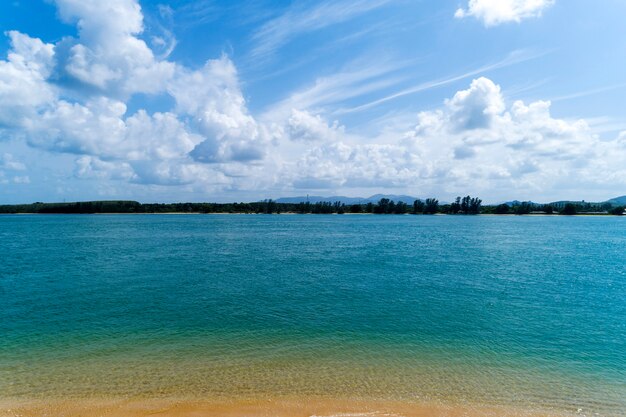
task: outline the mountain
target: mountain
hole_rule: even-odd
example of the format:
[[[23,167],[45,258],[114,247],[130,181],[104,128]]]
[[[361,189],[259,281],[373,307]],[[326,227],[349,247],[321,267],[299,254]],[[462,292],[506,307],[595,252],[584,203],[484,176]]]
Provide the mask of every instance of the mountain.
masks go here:
[[[284,197],[276,199],[275,202],[280,203],[288,203],[295,204],[303,202],[309,202],[313,204],[320,202],[329,202],[333,203],[338,201],[344,204],[357,204],[362,203],[364,199],[360,197],[330,196],[332,197],[312,196],[300,196],[296,197]]]
[[[569,203],[577,205],[584,204],[598,205],[609,204],[614,207],[621,206],[626,206],[626,195],[624,196],[616,197],[605,201],[599,202],[590,202],[582,200],[578,201],[574,200],[567,200],[557,201],[549,203],[550,204],[557,207],[562,206]]]
[[[525,201],[513,200],[511,201],[507,201],[501,204],[505,204],[509,206],[509,207],[518,206],[524,203],[531,204],[529,205],[534,206],[541,205],[532,201]]]
[[[347,205],[358,204],[377,203],[381,198],[386,198],[395,202],[401,201],[411,205],[417,199],[425,200],[423,199],[405,195],[381,194],[376,194],[369,197],[357,197],[335,196],[326,197],[320,196],[308,196],[286,197],[279,198],[275,200],[278,203],[297,203],[309,201],[310,203],[325,202],[333,203],[338,201]],[[622,196],[616,197],[606,201],[592,204],[599,204],[608,203],[614,206],[626,206],[626,195]],[[580,204],[586,203],[583,201],[555,201],[548,204],[558,207],[564,206],[566,203]],[[520,205],[523,201],[515,200],[503,202],[510,206]],[[544,204],[531,201],[525,201],[533,206],[541,206]],[[446,204],[446,203],[440,200],[440,204]]]
[[[626,195],[624,196],[617,197],[606,201],[606,202],[611,204],[615,206],[626,206]]]
[[[371,202],[376,203],[382,199],[382,198],[386,198],[395,202],[401,201],[407,204],[413,204],[414,201],[419,199],[424,200],[419,198],[414,197],[405,195],[392,195],[376,194],[364,199],[365,203]]]
[[[618,206],[622,206],[626,205],[626,196],[619,196],[621,197],[616,197],[608,200],[599,202],[595,202],[580,200],[579,201],[573,200],[568,200],[556,201],[549,204],[556,206],[562,206],[569,203],[577,205],[591,204],[592,205],[600,205],[609,204],[615,207]]]
[[[405,195],[393,195],[377,194],[366,198],[360,197],[330,196],[332,197],[312,196],[284,197],[274,200],[278,203],[297,203],[309,201],[310,203],[325,202],[329,202],[333,203],[338,201],[347,205],[358,204],[377,203],[381,198],[386,198],[395,202],[401,201],[411,205],[418,198]]]

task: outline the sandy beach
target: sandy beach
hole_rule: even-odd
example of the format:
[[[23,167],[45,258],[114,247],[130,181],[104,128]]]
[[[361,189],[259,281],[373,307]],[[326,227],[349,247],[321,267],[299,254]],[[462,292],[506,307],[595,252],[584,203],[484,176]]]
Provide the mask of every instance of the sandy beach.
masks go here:
[[[453,405],[447,404],[337,399],[305,397],[301,398],[257,399],[242,400],[238,399],[193,400],[187,399],[113,399],[91,400],[72,399],[60,400],[0,400],[0,417],[39,417],[43,416],[84,417],[102,416],[111,417],[138,417],[157,416],[180,417],[216,416],[233,417],[376,417],[380,416],[397,417],[565,417],[584,414],[566,414],[544,411],[472,405]]]

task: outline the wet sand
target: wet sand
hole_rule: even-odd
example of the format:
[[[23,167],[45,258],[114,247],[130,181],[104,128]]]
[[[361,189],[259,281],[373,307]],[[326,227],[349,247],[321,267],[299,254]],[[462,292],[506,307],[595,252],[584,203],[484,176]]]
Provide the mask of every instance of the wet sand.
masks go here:
[[[566,414],[547,411],[543,411],[473,405],[457,405],[429,403],[420,403],[318,398],[305,397],[301,398],[259,399],[242,400],[238,399],[195,400],[185,399],[113,399],[91,400],[72,399],[56,400],[0,400],[0,417],[125,417],[169,416],[178,417],[220,416],[229,417],[396,417],[567,417],[581,414]]]

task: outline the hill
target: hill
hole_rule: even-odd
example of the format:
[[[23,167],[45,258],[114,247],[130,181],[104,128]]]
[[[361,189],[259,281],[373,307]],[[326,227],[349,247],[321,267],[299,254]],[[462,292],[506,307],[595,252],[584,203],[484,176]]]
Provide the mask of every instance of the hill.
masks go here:
[[[331,202],[329,203],[339,202],[347,205],[358,204],[376,203],[383,198],[386,198],[395,202],[401,201],[407,204],[413,204],[414,201],[420,199],[415,197],[404,195],[396,195],[376,194],[369,197],[357,197],[335,196],[326,197],[318,196],[308,196],[286,197],[279,198],[274,201],[277,203],[295,204],[308,201],[313,204],[320,202]]]
[[[275,200],[276,203],[287,204],[297,204],[303,202],[309,202],[313,204],[321,202],[328,202],[333,203],[338,201],[342,203],[347,205],[363,203],[364,199],[360,197],[330,196],[332,197],[312,196],[298,196],[296,197],[285,197],[279,198]]]
[[[626,206],[626,195],[618,197],[605,201],[611,204],[614,206]]]

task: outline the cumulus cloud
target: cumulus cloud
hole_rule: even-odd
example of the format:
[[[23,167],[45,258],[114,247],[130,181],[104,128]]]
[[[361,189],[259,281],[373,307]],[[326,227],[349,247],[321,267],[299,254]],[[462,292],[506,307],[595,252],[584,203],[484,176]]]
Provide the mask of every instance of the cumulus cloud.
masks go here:
[[[9,31],[9,35],[11,47],[8,54],[8,61],[0,60],[0,126],[13,126],[20,125],[24,119],[33,115],[38,110],[55,99],[55,88],[46,82],[52,69],[54,54],[54,46],[15,31]]]
[[[75,174],[78,178],[91,178],[121,180],[129,181],[135,179],[136,175],[128,163],[124,162],[110,161],[103,161],[97,157],[89,156],[82,156],[76,159]]]
[[[412,115],[413,127],[357,134],[330,118],[332,105],[376,89],[376,80],[389,70],[364,69],[359,73],[339,74],[320,81],[310,90],[300,91],[276,104],[275,109],[255,118],[248,107],[237,70],[230,57],[221,56],[193,69],[167,61],[167,54],[155,54],[142,39],[143,17],[137,0],[56,0],[61,18],[78,26],[78,38],[66,38],[52,45],[18,32],[8,32],[10,47],[6,60],[0,60],[0,129],[38,149],[75,156],[74,177],[106,185],[116,181],[147,190],[170,186],[216,191],[242,190],[262,194],[269,190],[370,190],[392,189],[423,196],[465,193],[515,196],[579,186],[582,177],[591,186],[626,184],[626,131],[612,140],[600,140],[584,120],[567,120],[553,116],[550,101],[508,102],[499,85],[481,76],[442,102],[441,106]],[[485,15],[489,2],[474,0],[459,14],[476,16],[491,24],[537,15],[549,2],[501,1],[499,14]],[[17,184],[30,182],[25,163],[7,152],[0,155],[0,182]],[[169,110],[151,113],[143,109],[129,111],[129,100],[138,93],[166,94],[175,102]]]
[[[219,165],[216,169],[203,167],[202,163],[234,163],[260,160],[265,156],[267,143],[275,136],[272,126],[260,125],[249,113],[240,87],[236,68],[227,56],[211,60],[200,70],[191,70],[166,60],[168,53],[157,56],[139,36],[143,30],[143,16],[137,0],[115,0],[104,2],[93,0],[55,0],[61,20],[78,25],[78,38],[63,38],[57,44],[49,44],[14,31],[9,33],[11,47],[6,61],[0,61],[0,128],[10,129],[21,134],[31,146],[54,152],[78,154],[75,176],[82,178],[107,178],[165,185],[186,184],[196,181],[213,181],[210,176],[223,179]],[[170,111],[150,114],[143,109],[127,115],[127,99],[138,93],[163,93],[171,95],[177,105]]]
[[[26,165],[15,158],[12,154],[8,153],[3,153],[5,154],[0,154],[0,169],[14,171],[22,171],[26,170]]]
[[[489,128],[496,116],[504,111],[504,102],[500,92],[500,87],[496,85],[489,79],[482,77],[472,81],[469,89],[457,92],[452,99],[446,101],[446,106],[450,113],[450,119],[456,129],[461,130],[483,128]]]
[[[126,106],[123,102],[100,98],[84,104],[72,103],[61,100],[52,108],[41,113],[39,117],[29,120],[26,127],[29,134],[28,139],[31,145],[55,151],[82,154],[94,154],[103,153],[108,155],[111,149],[115,149],[121,144],[125,127],[121,118],[126,111]]]
[[[7,184],[11,183],[18,184],[30,184],[30,179],[28,175],[15,175],[26,170],[27,168],[25,164],[18,160],[10,153],[0,154],[0,184]]]
[[[537,17],[541,16],[542,12],[547,8],[553,4],[555,0],[470,0],[466,8],[458,8],[455,14],[455,18],[474,17],[482,21],[488,27],[510,22],[520,22],[524,19]]]
[[[79,31],[79,39],[67,38],[57,45],[59,64],[57,77],[71,85],[82,87],[91,87],[100,94],[112,94],[126,96],[136,93],[157,93],[164,90],[165,84],[174,74],[175,64],[165,61],[158,61],[152,51],[144,41],[137,37],[143,30],[143,16],[139,5],[136,0],[113,0],[109,1],[89,0],[55,0],[61,17],[65,22],[77,24]]]
[[[469,191],[518,195],[570,186],[574,189],[581,178],[599,184],[606,184],[607,163],[611,165],[610,171],[625,172],[618,161],[626,156],[626,149],[623,145],[625,134],[613,141],[601,141],[584,120],[566,120],[553,117],[550,112],[551,102],[541,101],[526,103],[517,100],[508,106],[499,86],[486,78],[478,78],[466,89],[456,93],[439,109],[418,113],[416,126],[401,138],[388,144],[371,144],[347,141],[345,137],[338,143],[322,144],[310,149],[296,164],[294,186],[305,188],[373,187],[377,189],[388,187],[401,189],[414,188],[416,194],[450,194]],[[613,174],[610,181],[626,182]]]
[[[324,121],[320,115],[313,115],[307,111],[292,109],[292,113],[287,122],[288,131],[288,135],[290,139],[298,141],[305,141],[310,142],[336,139],[344,133],[345,128],[339,125],[337,120],[330,126]]]
[[[516,101],[507,107],[498,86],[488,79],[482,78],[472,82],[470,89],[459,92],[451,99],[446,101],[442,110],[422,114],[418,125],[406,137],[420,148],[423,159],[445,168],[445,181],[459,186],[490,187],[539,190],[549,188],[566,177],[574,181],[578,174],[602,182],[601,176],[588,173],[587,168],[600,158],[600,149],[616,144],[603,142],[594,134],[584,120],[566,120],[555,118],[550,113],[551,102],[539,101],[527,104],[521,101]],[[429,146],[433,141],[438,141],[438,146]],[[481,122],[467,123],[468,119]],[[472,100],[456,100],[470,97]]]
[[[240,87],[236,69],[232,61],[223,55],[220,59],[210,60],[202,69],[195,71],[183,70],[179,76],[169,85],[168,90],[176,101],[178,112],[191,116],[196,126],[206,139],[195,148],[191,154],[197,161],[211,163],[230,161],[247,161],[263,159],[268,138],[263,130],[249,113]]]
[[[420,176],[420,165],[421,159],[419,153],[412,151],[401,144],[382,145],[378,144],[354,145],[350,147],[342,144],[336,147],[332,146],[315,149],[304,159],[309,167],[315,166],[312,158],[316,159],[318,163],[327,158],[326,164],[330,161],[338,162],[339,170],[333,171],[339,175],[343,175],[343,184],[349,187],[364,188],[401,187]]]
[[[29,143],[33,146],[56,152],[70,153],[85,156],[77,159],[76,176],[83,178],[91,177],[112,179],[131,180],[135,182],[148,183],[154,180],[159,184],[173,184],[188,183],[192,181],[192,171],[186,165],[194,165],[188,154],[203,140],[200,135],[189,132],[181,121],[173,113],[157,113],[150,115],[143,110],[125,118],[126,107],[124,103],[104,98],[99,99],[83,104],[60,101],[55,108],[45,112],[38,118],[30,122],[27,128]],[[163,177],[170,173],[174,179],[168,180]],[[187,174],[183,181],[181,172]]]
[[[12,182],[16,184],[28,184],[31,182],[29,176],[15,176],[12,178]]]

